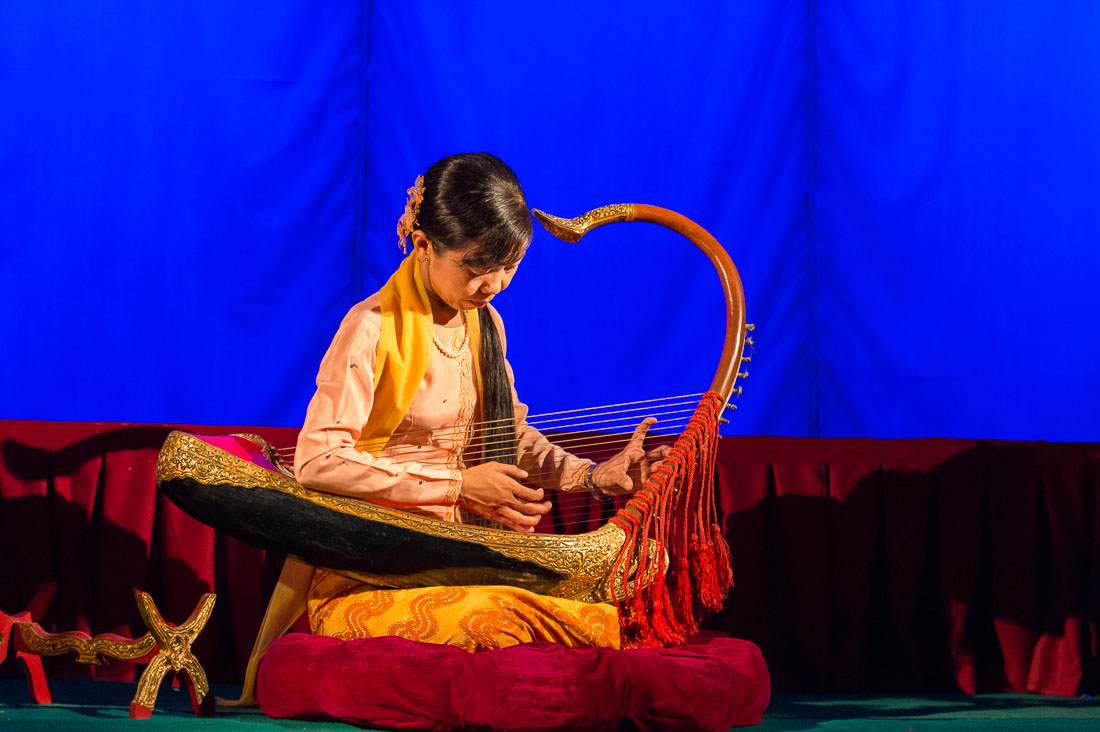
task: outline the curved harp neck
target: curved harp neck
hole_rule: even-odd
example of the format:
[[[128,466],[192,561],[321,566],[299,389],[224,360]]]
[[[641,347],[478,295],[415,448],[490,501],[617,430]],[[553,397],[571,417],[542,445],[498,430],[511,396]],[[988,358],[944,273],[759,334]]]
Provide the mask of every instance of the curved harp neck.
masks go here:
[[[568,242],[577,242],[591,230],[610,223],[640,221],[661,225],[685,236],[705,253],[717,270],[726,300],[726,327],[724,344],[718,368],[710,388],[728,401],[738,377],[741,358],[745,343],[746,333],[751,327],[746,325],[744,294],[740,276],[728,253],[710,233],[690,219],[676,212],[660,207],[641,204],[614,204],[595,209],[572,219],[553,216],[536,209],[532,210],[533,215],[553,236]]]

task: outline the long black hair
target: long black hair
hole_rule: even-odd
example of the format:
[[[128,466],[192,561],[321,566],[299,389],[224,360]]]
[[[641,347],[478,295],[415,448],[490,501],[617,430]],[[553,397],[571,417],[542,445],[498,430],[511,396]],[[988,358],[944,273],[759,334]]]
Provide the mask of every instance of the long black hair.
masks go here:
[[[436,254],[469,248],[463,258],[463,264],[474,269],[487,270],[514,265],[522,258],[532,235],[532,222],[521,185],[514,173],[505,163],[489,153],[468,153],[450,156],[433,164],[424,175],[424,196],[419,208],[416,226],[427,235]],[[481,339],[481,405],[483,429],[475,435],[474,444],[482,444],[482,460],[513,464],[518,461],[512,389],[507,374],[500,336],[487,306],[478,311]]]

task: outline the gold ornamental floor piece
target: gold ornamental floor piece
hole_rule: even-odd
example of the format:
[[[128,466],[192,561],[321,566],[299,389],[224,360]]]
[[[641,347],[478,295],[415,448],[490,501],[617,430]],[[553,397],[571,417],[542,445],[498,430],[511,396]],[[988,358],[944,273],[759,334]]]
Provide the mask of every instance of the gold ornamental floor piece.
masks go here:
[[[36,623],[42,618],[56,591],[57,582],[51,582],[39,588],[27,609],[11,616],[0,610],[0,664],[4,663],[10,655],[15,655],[23,665],[28,691],[37,704],[50,704],[52,700],[41,659],[37,656],[21,650],[16,642],[17,626],[23,623]]]
[[[129,710],[130,719],[145,719],[151,716],[160,686],[168,670],[176,673],[187,685],[195,716],[214,716],[213,697],[209,696],[209,683],[201,665],[192,653],[191,647],[211,616],[216,597],[214,593],[204,594],[190,617],[181,626],[174,626],[164,620],[149,594],[135,590],[135,600],[148,632],[137,639],[129,639],[113,634],[91,636],[79,631],[48,633],[36,622],[19,622],[14,624],[16,647],[21,655],[46,656],[77,652],[77,661],[81,663],[100,664],[103,656],[132,663],[148,663],[139,679],[137,689]],[[51,703],[44,676],[41,683],[45,689],[45,700],[34,694],[36,703]]]

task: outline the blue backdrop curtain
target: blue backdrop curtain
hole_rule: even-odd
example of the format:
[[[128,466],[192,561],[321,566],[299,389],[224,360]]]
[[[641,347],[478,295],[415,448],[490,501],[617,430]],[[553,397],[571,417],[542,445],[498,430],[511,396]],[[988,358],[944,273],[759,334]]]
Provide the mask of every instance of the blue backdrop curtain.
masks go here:
[[[1097,440],[1100,245],[1096,233],[1100,49],[1100,12],[1089,4],[899,3],[811,0],[678,6],[661,2],[581,3],[306,2],[76,3],[5,5],[0,14],[0,394],[0,418],[293,425],[301,421],[317,364],[345,310],[381,285],[400,259],[394,229],[408,185],[435,159],[460,150],[491,150],[516,168],[533,206],[567,217],[607,203],[636,200],[680,210],[716,234],[740,266],[758,345],[730,432],[793,435],[946,436]],[[721,344],[721,297],[706,258],[669,232],[635,223],[603,229],[570,246],[539,232],[512,288],[499,299],[521,395],[538,411],[701,390],[709,383]]]
[[[356,4],[293,2],[222,3],[205,1],[181,3],[5,3],[0,22],[0,187],[0,273],[3,417],[50,420],[284,424],[299,420],[316,367],[314,353],[326,343],[336,314],[359,294],[350,269],[363,158],[360,7]]]
[[[1100,207],[1100,87],[1094,82],[1100,69],[1100,4],[1093,3],[883,3],[870,0],[822,0],[817,3],[815,161],[811,192],[814,247],[818,254],[814,357],[821,434],[903,437],[933,435],[1061,440],[1100,440],[1100,328],[1100,233],[1096,217]]]

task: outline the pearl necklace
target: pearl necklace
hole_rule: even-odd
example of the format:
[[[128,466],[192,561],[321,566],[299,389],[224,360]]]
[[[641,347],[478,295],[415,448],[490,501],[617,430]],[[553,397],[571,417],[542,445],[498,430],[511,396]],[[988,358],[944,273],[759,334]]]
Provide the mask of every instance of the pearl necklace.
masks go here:
[[[467,311],[462,310],[462,318],[465,332],[463,341],[454,352],[445,347],[433,330],[433,341],[435,345],[443,355],[453,359],[458,359],[461,352],[468,346],[470,339],[470,331],[467,318]]]

